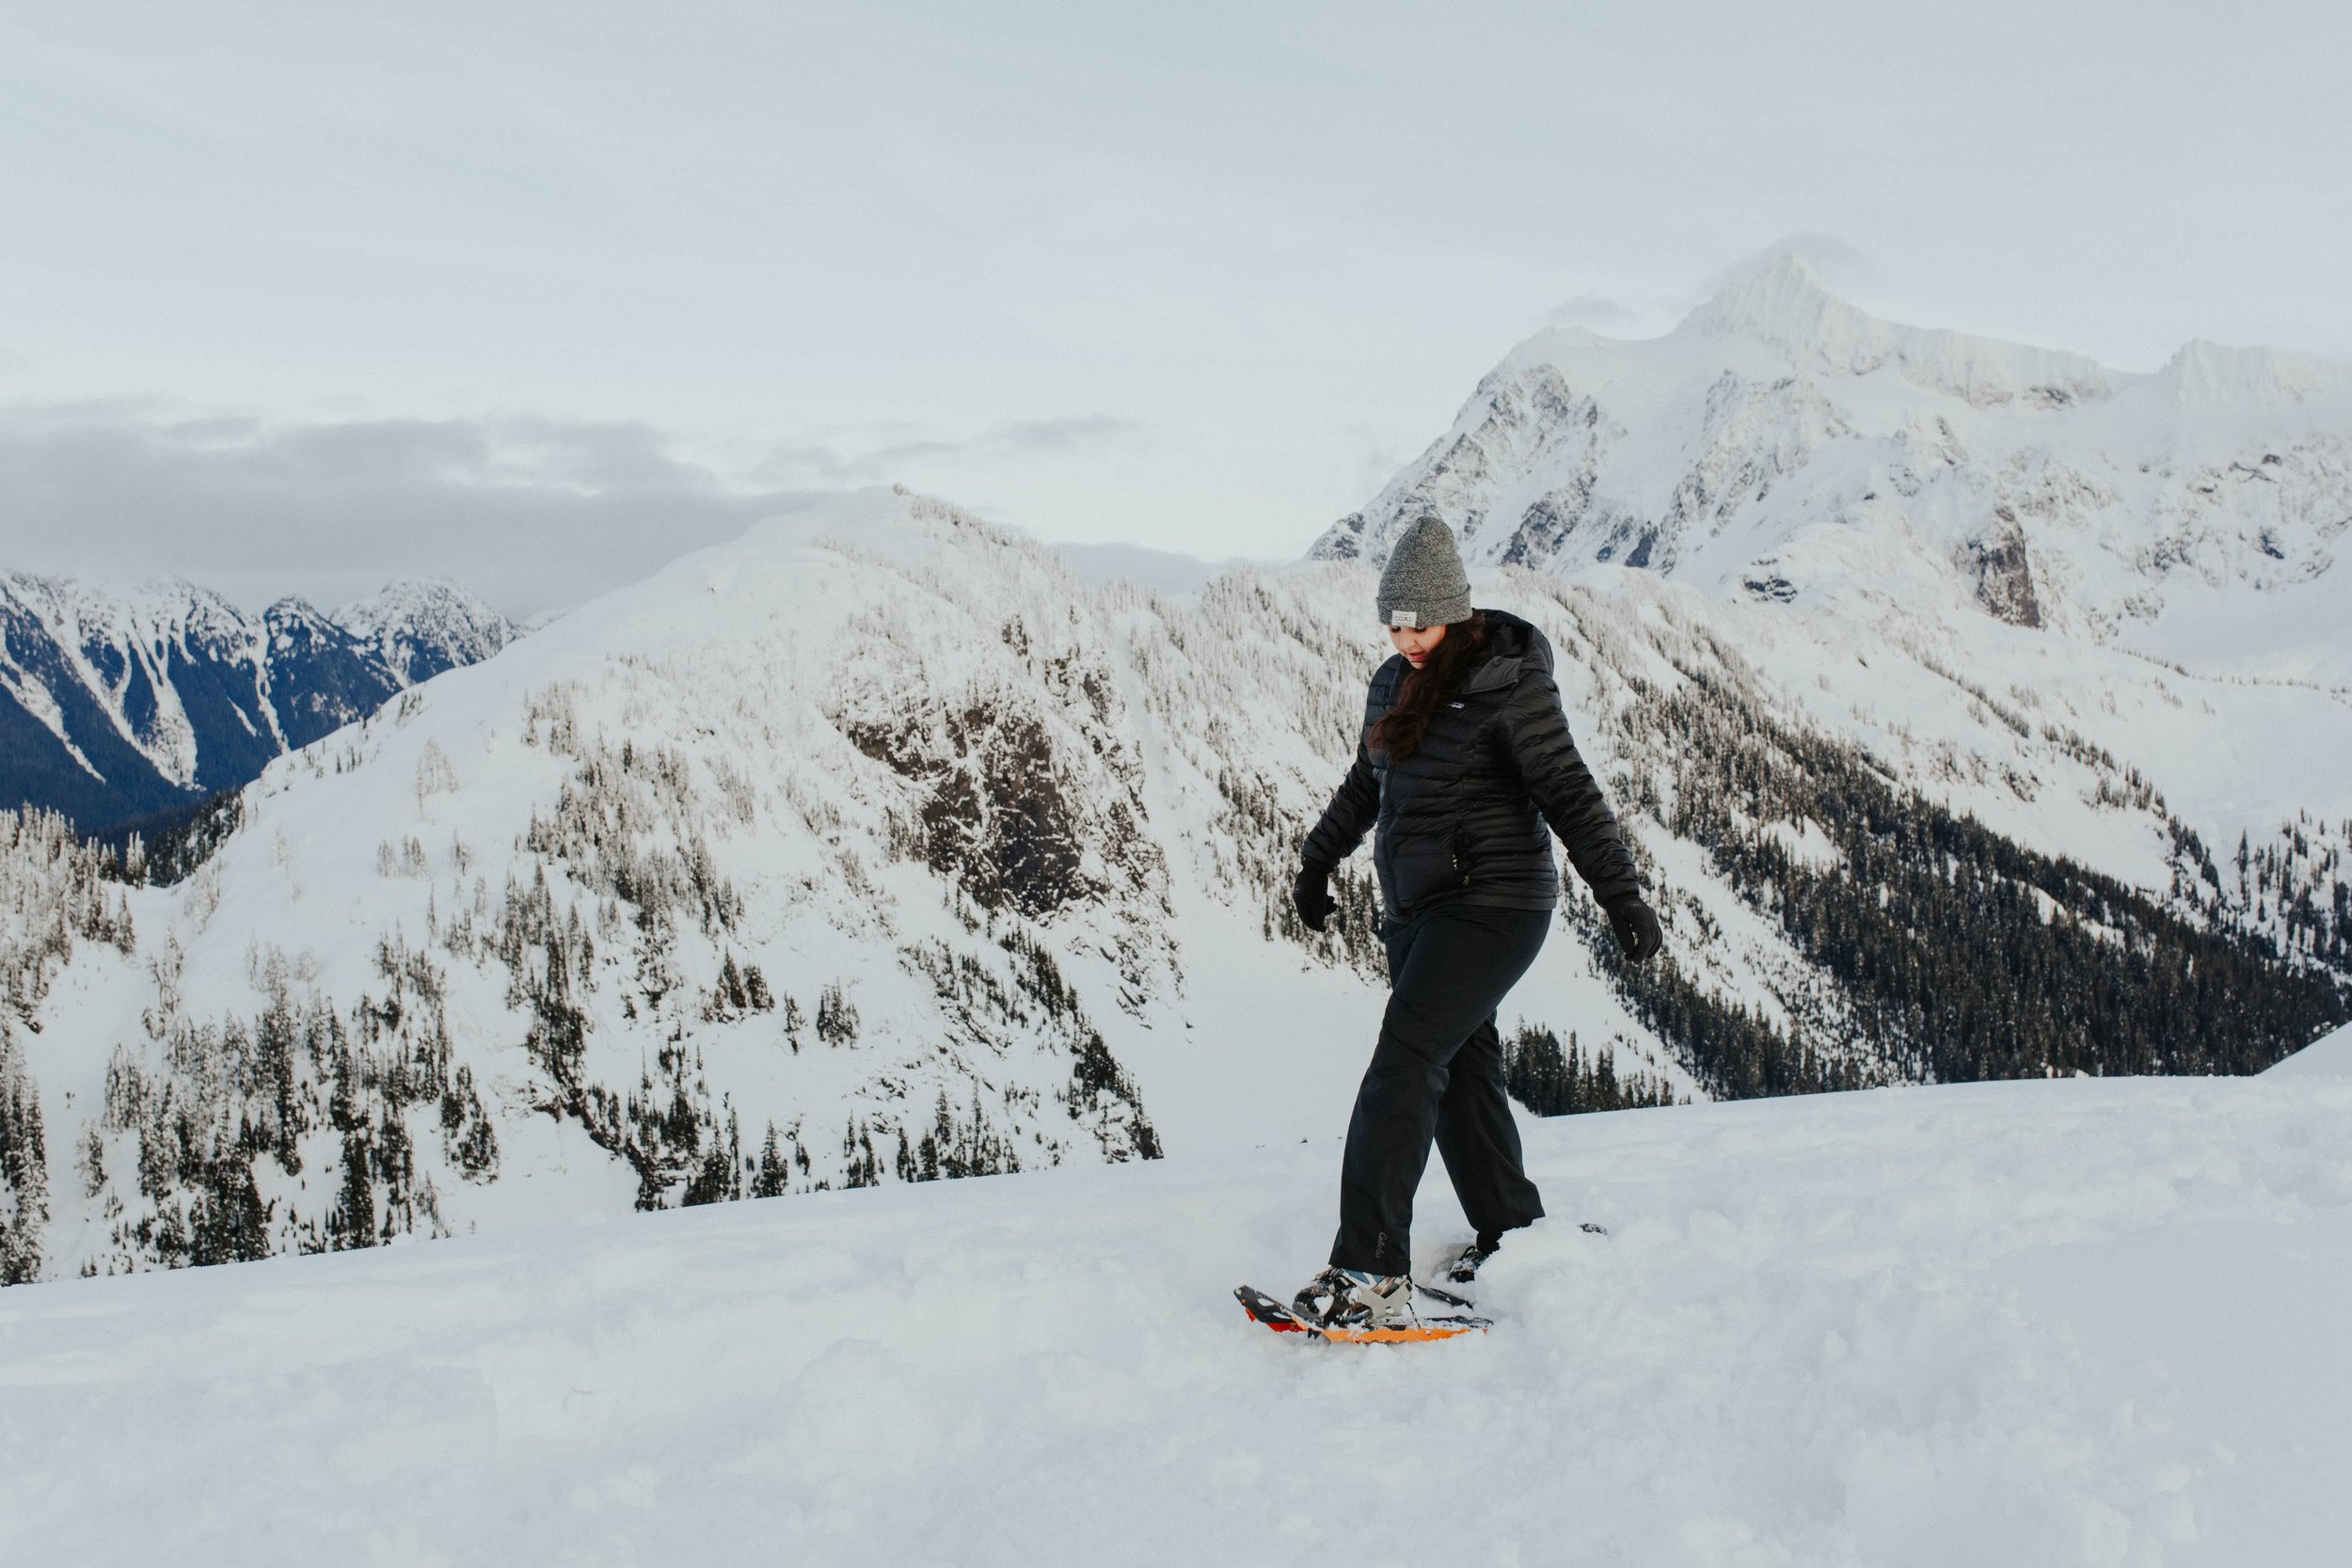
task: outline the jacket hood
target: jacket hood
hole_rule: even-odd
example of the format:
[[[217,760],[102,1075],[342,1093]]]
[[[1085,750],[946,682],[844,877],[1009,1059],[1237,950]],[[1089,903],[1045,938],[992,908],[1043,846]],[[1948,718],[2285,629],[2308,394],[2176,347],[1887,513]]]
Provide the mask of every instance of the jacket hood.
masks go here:
[[[1548,674],[1554,669],[1553,654],[1547,638],[1534,625],[1510,612],[1487,608],[1483,612],[1489,629],[1489,657],[1473,672],[1464,690],[1473,693],[1514,684],[1530,670]]]

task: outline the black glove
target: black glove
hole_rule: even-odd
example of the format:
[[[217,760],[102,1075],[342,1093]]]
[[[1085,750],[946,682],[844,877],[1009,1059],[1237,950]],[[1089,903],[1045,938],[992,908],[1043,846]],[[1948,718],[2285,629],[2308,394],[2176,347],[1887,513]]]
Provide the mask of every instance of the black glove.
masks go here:
[[[1292,891],[1293,901],[1300,919],[1311,930],[1321,932],[1337,906],[1328,889],[1329,869],[1310,866],[1302,868],[1294,881]]]
[[[1606,910],[1611,927],[1628,960],[1637,964],[1645,962],[1657,954],[1662,944],[1662,932],[1657,914],[1638,894],[1629,894],[1613,901]]]

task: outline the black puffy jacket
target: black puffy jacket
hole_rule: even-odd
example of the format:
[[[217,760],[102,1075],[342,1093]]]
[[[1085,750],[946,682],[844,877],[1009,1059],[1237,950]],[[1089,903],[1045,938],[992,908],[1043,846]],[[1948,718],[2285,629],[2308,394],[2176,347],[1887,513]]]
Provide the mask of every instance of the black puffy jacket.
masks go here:
[[[1371,677],[1357,759],[1305,843],[1301,859],[1311,870],[1329,871],[1375,830],[1375,868],[1388,916],[1402,920],[1445,901],[1547,911],[1555,905],[1561,886],[1549,834],[1557,833],[1578,871],[1602,904],[1642,889],[1611,808],[1573,743],[1560,702],[1549,643],[1534,626],[1510,612],[1486,610],[1490,655],[1472,672],[1457,700],[1438,710],[1414,754],[1393,765],[1369,743],[1372,727],[1391,709],[1411,665],[1401,654],[1388,658]]]

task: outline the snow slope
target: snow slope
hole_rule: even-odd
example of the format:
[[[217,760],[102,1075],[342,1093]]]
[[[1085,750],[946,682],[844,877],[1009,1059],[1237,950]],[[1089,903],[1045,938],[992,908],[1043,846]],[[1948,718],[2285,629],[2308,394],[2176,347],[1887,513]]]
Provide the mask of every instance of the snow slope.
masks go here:
[[[2352,1025],[2334,1032],[2280,1062],[2266,1071],[2266,1075],[2289,1079],[2311,1078],[2352,1079]]]
[[[1566,1118],[1527,1127],[1531,1162],[1554,1214],[1490,1265],[1485,1301],[1504,1322],[1490,1337],[1404,1351],[1307,1346],[1247,1326],[1226,1291],[1243,1277],[1286,1290],[1318,1259],[1332,1216],[1336,1142],[877,1191],[826,1194],[240,1267],[35,1285],[0,1292],[0,1560],[138,1560],[167,1540],[177,1562],[620,1563],[762,1560],[976,1564],[1249,1561],[1721,1564],[2315,1564],[2343,1560],[2352,1352],[2338,1317],[2352,1282],[2352,1083],[2254,1077],[1922,1088]],[[1460,1227],[1435,1176],[1422,1196],[1424,1255]]]

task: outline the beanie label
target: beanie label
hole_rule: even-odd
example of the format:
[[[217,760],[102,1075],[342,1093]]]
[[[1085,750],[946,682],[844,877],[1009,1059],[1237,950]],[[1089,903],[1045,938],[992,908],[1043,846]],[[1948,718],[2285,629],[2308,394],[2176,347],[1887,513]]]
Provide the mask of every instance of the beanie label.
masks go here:
[[[1391,611],[1389,625],[1397,627],[1419,628],[1422,623],[1418,613],[1410,610],[1397,609]]]

